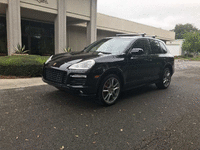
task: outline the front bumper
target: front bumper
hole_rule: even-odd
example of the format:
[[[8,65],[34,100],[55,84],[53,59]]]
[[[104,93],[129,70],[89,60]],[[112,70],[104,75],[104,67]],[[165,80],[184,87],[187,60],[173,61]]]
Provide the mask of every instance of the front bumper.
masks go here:
[[[68,85],[53,82],[46,80],[43,76],[42,80],[46,83],[55,87],[61,88],[70,93],[75,94],[81,96],[96,96],[96,88],[94,87],[88,86],[76,85],[72,85],[66,84]]]
[[[72,70],[61,70],[44,66],[43,71],[43,81],[51,85],[64,90],[71,93],[82,96],[92,96],[96,95],[98,88],[99,78],[94,78],[95,74],[90,72],[86,72],[80,71],[79,72]]]

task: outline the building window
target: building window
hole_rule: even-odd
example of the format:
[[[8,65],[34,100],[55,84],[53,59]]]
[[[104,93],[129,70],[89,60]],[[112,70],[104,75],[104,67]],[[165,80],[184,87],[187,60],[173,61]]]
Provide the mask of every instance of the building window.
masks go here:
[[[25,45],[26,49],[29,50],[29,54],[42,55],[50,55],[54,54],[54,25],[52,24],[45,23],[33,21],[25,20],[22,19],[22,25],[21,23],[22,29],[22,45]]]
[[[4,17],[0,16],[0,55],[7,55],[7,39],[6,24],[6,17]]]

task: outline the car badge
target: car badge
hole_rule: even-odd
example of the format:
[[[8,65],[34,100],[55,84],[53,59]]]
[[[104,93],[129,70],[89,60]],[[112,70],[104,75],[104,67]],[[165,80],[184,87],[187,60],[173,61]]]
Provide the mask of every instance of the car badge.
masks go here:
[[[54,63],[53,66],[54,66],[58,63]]]

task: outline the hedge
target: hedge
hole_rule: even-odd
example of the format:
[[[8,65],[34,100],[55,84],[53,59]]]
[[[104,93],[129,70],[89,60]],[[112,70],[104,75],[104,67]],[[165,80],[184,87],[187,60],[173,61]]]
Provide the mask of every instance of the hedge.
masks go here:
[[[0,56],[0,75],[4,75],[6,76],[10,75],[11,76],[25,76],[34,77],[38,77],[42,75],[42,69],[44,62],[50,57],[48,56],[29,55],[19,55],[17,56]]]

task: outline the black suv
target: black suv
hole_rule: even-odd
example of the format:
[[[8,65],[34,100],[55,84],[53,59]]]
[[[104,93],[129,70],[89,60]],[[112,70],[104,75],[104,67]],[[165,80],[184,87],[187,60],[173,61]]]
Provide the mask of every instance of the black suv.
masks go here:
[[[163,41],[150,37],[145,37],[144,34],[139,36],[133,35],[118,35],[114,37],[105,38],[99,41],[94,42],[83,50],[79,52],[64,53],[51,56],[44,65],[43,72],[43,81],[61,90],[70,91],[83,96],[96,95],[101,104],[109,105],[114,104],[119,96],[120,92],[126,90],[143,85],[155,83],[159,89],[166,89],[170,85],[171,77],[174,72],[174,58],[167,49]]]

